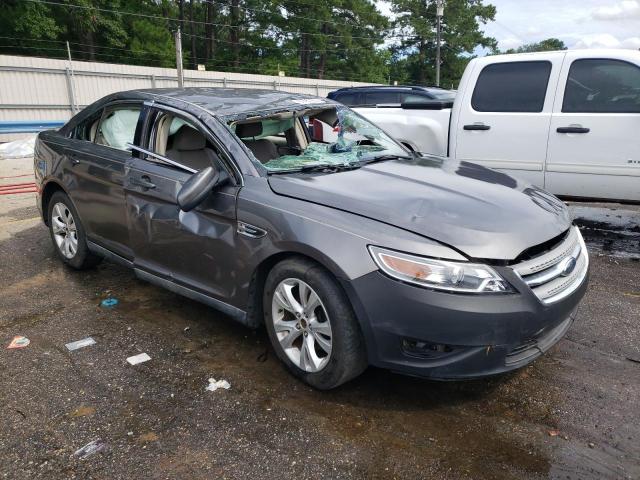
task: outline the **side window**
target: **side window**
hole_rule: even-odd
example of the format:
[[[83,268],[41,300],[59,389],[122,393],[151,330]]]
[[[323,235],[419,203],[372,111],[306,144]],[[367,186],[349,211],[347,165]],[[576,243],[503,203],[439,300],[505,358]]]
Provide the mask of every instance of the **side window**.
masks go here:
[[[481,112],[541,112],[543,108],[551,69],[551,63],[547,61],[528,61],[523,62],[496,63],[484,67],[479,76],[472,95],[471,104],[474,110]]]
[[[345,105],[350,106],[357,105],[358,103],[358,93],[357,93],[351,92],[353,93],[343,93],[336,96],[335,100]]]
[[[137,124],[140,113],[140,107],[135,107],[127,106],[125,107],[117,107],[107,108],[100,121],[95,136],[95,143],[107,146],[121,150],[127,150],[127,143],[133,143]]]
[[[203,133],[189,121],[178,116],[169,113],[159,112],[156,116],[150,139],[149,148],[153,152],[198,171],[210,166],[220,167],[220,159],[215,148]]]
[[[584,59],[574,61],[570,68],[563,100],[562,112],[573,113],[640,113],[640,68],[633,64],[618,60],[602,59]]]
[[[431,97],[425,94],[426,95],[412,94],[402,94],[401,97],[401,103],[423,102],[428,101],[432,98]]]
[[[400,103],[400,96],[399,92],[395,91],[377,91],[366,93],[365,98],[365,104],[369,105],[376,104],[396,104]]]
[[[102,110],[99,111],[90,116],[82,121],[73,128],[70,133],[68,137],[78,140],[82,140],[92,142],[95,140],[98,124],[102,115]]]

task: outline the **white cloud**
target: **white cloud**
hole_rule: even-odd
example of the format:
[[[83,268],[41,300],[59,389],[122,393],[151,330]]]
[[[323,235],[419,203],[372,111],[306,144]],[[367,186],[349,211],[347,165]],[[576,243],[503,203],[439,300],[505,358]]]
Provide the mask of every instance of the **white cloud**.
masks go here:
[[[623,0],[612,5],[600,7],[594,10],[592,14],[592,17],[597,20],[627,20],[633,18],[640,18],[640,2],[636,0]]]
[[[583,36],[574,44],[574,48],[584,49],[595,48],[633,48],[635,49],[640,48],[640,37],[631,37],[621,41],[621,40],[610,34],[592,34]]]

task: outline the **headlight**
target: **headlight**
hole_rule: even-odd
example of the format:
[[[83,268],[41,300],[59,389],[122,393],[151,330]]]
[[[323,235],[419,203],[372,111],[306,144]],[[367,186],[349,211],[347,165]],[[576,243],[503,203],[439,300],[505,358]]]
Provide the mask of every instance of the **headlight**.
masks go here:
[[[390,276],[403,281],[422,286],[446,291],[466,293],[493,293],[512,292],[511,287],[500,275],[487,265],[439,260],[416,256],[385,249],[369,245],[369,250],[375,262],[381,270]]]

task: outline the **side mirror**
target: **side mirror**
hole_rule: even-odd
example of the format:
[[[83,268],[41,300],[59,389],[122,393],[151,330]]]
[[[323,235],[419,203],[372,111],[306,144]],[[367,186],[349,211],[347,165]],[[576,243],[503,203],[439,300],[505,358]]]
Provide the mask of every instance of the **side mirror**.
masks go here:
[[[178,204],[183,211],[187,212],[199,205],[219,182],[219,172],[212,167],[207,167],[191,176],[183,185],[178,194],[177,199]]]

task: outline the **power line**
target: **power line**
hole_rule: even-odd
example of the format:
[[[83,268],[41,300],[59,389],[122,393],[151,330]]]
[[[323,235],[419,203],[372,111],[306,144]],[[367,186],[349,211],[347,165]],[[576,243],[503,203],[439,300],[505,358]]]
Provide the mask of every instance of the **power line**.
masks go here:
[[[98,7],[81,5],[66,3],[60,3],[47,0],[25,0],[35,3],[58,6],[63,7],[97,11],[120,15],[126,15],[165,21],[181,21],[177,19],[155,15],[151,15],[134,12],[128,12]],[[303,35],[329,37],[337,37],[341,38],[346,35],[337,34],[313,32],[292,31],[279,29],[281,32],[296,35]],[[201,25],[208,25],[228,28],[239,29],[241,25],[235,25],[212,22],[207,22],[195,20],[185,20],[185,22]],[[348,35],[351,39],[376,40],[370,36],[360,36]],[[267,32],[267,29],[262,29],[262,32]],[[256,29],[253,31],[260,31],[260,29]]]

